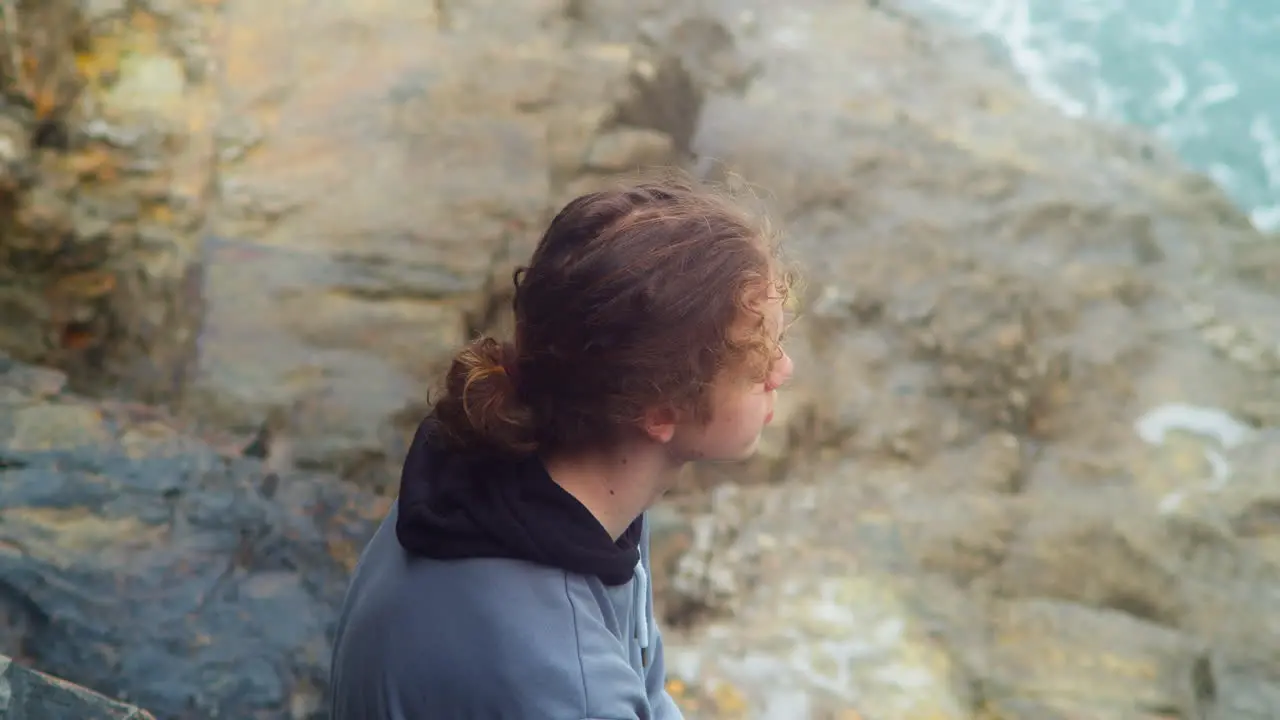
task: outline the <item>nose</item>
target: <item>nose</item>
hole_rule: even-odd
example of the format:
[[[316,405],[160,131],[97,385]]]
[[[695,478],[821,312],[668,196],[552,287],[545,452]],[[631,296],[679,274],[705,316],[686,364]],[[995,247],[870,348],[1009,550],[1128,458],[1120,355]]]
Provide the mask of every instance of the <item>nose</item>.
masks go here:
[[[765,382],[766,390],[771,391],[776,390],[785,384],[791,378],[794,368],[793,362],[789,355],[783,349],[779,358],[774,364]]]

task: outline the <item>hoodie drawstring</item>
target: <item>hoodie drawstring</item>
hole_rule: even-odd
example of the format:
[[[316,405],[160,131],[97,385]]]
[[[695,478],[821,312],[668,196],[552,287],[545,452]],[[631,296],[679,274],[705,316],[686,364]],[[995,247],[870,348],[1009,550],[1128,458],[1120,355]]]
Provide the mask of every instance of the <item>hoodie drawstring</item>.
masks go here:
[[[633,605],[637,614],[635,626],[635,636],[641,649],[642,666],[647,668],[649,662],[648,651],[650,640],[650,616],[648,608],[649,582],[647,573],[641,561],[636,564],[633,584]]]

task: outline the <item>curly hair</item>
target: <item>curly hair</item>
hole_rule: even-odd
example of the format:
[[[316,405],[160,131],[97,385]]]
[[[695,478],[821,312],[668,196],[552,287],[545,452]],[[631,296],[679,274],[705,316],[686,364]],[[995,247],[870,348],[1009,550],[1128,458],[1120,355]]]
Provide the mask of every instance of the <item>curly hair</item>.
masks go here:
[[[761,307],[766,297],[788,298],[794,275],[782,262],[776,237],[767,221],[727,195],[677,179],[585,194],[570,201],[549,224],[528,264],[514,271],[515,338],[509,342],[482,336],[461,350],[452,361],[430,416],[439,437],[462,448],[518,455],[603,449],[637,426],[646,410],[659,404],[682,408],[705,422],[710,416],[709,388],[723,372],[741,372],[762,379],[780,354],[777,328],[771,328]]]

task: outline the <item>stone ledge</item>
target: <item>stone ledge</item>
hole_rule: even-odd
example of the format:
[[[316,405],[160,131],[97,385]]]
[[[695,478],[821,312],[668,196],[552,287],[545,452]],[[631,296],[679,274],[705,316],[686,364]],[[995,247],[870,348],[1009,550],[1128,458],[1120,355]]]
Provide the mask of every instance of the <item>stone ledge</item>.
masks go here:
[[[0,655],[0,716],[8,720],[61,720],[67,718],[78,718],[82,720],[155,720],[154,716],[147,711],[111,699],[80,686],[17,664],[4,655]]]

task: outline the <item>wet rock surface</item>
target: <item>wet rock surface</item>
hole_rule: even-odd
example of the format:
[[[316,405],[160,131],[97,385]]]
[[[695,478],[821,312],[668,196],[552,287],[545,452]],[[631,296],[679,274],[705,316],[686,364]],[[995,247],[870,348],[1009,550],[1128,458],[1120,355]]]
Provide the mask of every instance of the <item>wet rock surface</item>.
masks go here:
[[[57,720],[63,718],[82,718],[88,720],[154,720],[152,715],[140,709],[117,702],[52,676],[17,665],[8,657],[0,654],[0,710],[9,720]]]
[[[328,635],[358,549],[387,505],[329,478],[267,472],[262,463],[194,438],[158,410],[115,403],[91,402],[61,391],[56,375],[0,358],[0,594],[0,647],[25,663],[106,694],[134,702],[163,718],[303,718],[319,716],[327,679]]]

